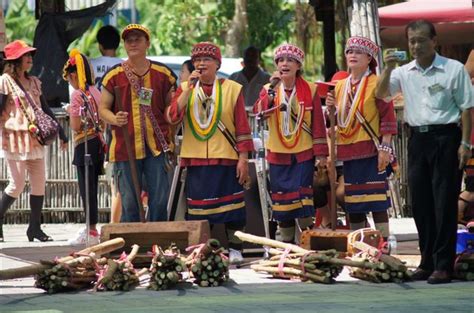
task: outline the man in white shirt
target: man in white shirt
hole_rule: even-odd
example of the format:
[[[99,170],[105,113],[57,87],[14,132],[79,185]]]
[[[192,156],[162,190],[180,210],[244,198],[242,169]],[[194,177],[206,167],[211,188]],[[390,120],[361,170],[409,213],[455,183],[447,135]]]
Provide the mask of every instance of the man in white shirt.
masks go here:
[[[436,32],[433,24],[423,20],[418,20],[407,25],[406,32],[410,52],[416,60],[395,69],[397,60],[393,54],[387,53],[384,58],[386,67],[380,78],[378,91],[376,96],[382,98],[402,92],[405,102],[404,117],[410,128],[410,135],[408,143],[408,184],[412,200],[412,209],[419,236],[419,243],[422,261],[412,277],[416,280],[426,280],[431,284],[450,283],[454,266],[457,230],[457,198],[460,190],[461,170],[471,155],[471,142],[470,138],[471,124],[470,110],[473,105],[471,83],[467,72],[460,62],[443,57],[436,53]],[[462,131],[459,125],[462,115]]]
[[[96,86],[100,89],[100,83],[105,73],[111,68],[115,65],[121,63],[122,60],[116,56],[116,51],[120,43],[120,35],[117,29],[111,25],[107,25],[100,28],[97,34],[96,38],[99,45],[99,49],[102,55],[101,57],[95,58],[90,60],[94,73]]]
[[[245,106],[247,108],[252,108],[259,96],[259,94],[263,86],[269,82],[270,74],[262,70],[259,66],[261,53],[259,49],[253,46],[250,46],[244,50],[244,56],[243,60],[244,64],[244,68],[240,71],[234,73],[230,75],[229,79],[236,81],[243,86],[242,92],[243,91]]]

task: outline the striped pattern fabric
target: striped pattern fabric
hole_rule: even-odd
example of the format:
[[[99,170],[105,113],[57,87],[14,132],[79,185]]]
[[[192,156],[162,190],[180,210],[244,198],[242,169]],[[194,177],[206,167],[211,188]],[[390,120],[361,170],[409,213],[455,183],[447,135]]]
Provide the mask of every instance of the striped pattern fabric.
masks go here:
[[[465,169],[465,171],[466,177],[470,177],[468,178],[474,179],[474,158],[470,158],[467,162],[464,169]]]
[[[345,186],[345,208],[348,213],[357,213],[378,212],[387,210],[390,206],[391,202],[388,193],[387,172],[378,172],[377,168],[378,160],[377,156],[374,157],[345,161],[343,167]]]
[[[245,205],[243,188],[238,182],[236,178],[236,166],[216,165],[209,166],[191,166],[187,167],[186,187],[187,207],[187,220],[207,220],[212,224],[217,224],[230,222],[245,221]]]
[[[272,203],[273,218],[278,221],[282,221],[311,216],[314,215],[313,188],[312,187],[314,167],[314,160],[312,159],[307,161],[299,163],[294,162],[290,165],[284,165],[270,164],[270,187]]]
[[[139,97],[129,82],[125,72],[121,64],[117,64],[105,74],[102,82],[103,86],[109,93],[114,94],[114,87],[119,87],[123,104],[123,110],[129,113],[129,118],[127,126],[128,131],[132,145],[134,158],[137,159],[142,159],[146,157],[146,148],[150,149],[153,155],[156,156],[161,152],[161,145],[153,129],[151,121],[147,116],[143,121],[140,112],[140,108]],[[164,117],[164,113],[166,106],[166,98],[168,93],[175,83],[175,78],[171,70],[163,64],[156,62],[151,62],[151,66],[149,71],[143,78],[143,87],[153,89],[151,109],[156,119],[165,138],[169,140],[171,135],[170,128]],[[128,161],[128,156],[121,128],[111,125],[111,138],[109,150],[109,161],[112,162]],[[111,110],[115,113],[119,110],[114,103]]]

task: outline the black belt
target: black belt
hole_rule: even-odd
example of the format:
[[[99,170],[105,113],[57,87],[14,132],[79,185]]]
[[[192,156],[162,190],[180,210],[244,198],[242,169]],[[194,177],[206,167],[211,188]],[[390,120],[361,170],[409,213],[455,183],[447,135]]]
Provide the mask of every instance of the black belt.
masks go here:
[[[411,125],[410,130],[415,133],[426,133],[430,132],[437,131],[449,130],[459,128],[459,127],[457,123],[451,123],[449,124],[442,124],[430,125],[416,126],[412,126]]]

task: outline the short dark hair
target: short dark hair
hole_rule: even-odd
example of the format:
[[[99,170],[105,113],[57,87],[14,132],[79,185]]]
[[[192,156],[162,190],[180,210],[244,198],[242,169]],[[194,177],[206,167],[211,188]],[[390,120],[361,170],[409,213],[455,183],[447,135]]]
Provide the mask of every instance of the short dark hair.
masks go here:
[[[98,42],[103,48],[108,50],[111,49],[117,49],[120,43],[120,35],[117,29],[114,27],[110,25],[106,25],[106,26],[101,27],[98,32],[96,38]]]
[[[186,66],[189,72],[190,73],[191,73],[195,70],[195,66],[193,65],[192,60],[187,60],[183,62],[182,66]]]
[[[406,26],[405,31],[406,38],[408,39],[408,30],[415,30],[426,27],[429,31],[429,35],[432,40],[435,36],[437,36],[434,24],[426,20],[420,19],[421,20],[416,20],[411,22]]]

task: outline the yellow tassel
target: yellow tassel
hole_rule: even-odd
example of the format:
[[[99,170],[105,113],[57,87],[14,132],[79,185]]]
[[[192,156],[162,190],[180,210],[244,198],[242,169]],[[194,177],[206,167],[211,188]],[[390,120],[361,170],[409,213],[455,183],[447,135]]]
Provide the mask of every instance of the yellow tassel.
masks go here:
[[[84,91],[85,91],[86,87],[86,80],[85,73],[84,62],[81,54],[80,53],[74,56],[76,63],[77,72],[78,82],[79,88]]]

